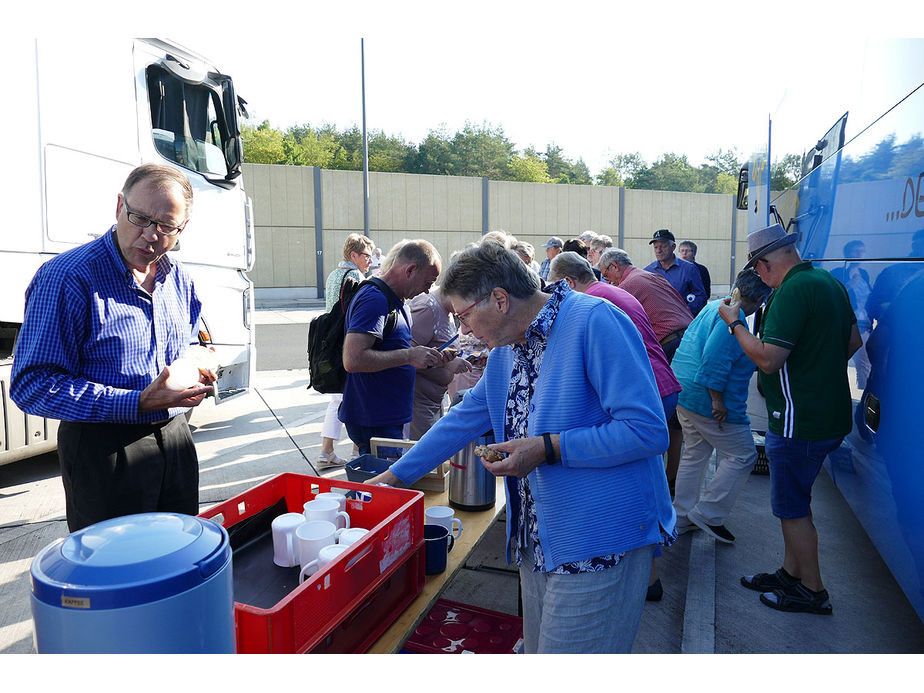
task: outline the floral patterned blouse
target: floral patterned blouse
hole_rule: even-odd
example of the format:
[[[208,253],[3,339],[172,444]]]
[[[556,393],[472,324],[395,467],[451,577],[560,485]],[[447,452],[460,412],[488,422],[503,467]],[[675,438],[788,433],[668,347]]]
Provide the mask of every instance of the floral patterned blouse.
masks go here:
[[[550,297],[526,331],[526,342],[513,344],[514,362],[506,410],[506,439],[528,437],[528,416],[532,397],[546,347],[548,333],[558,313],[562,300],[571,289],[565,281],[559,281],[552,290]],[[518,490],[521,510],[514,540],[514,554],[518,566],[522,564],[523,550],[529,539],[534,543],[534,572],[545,572],[544,556],[540,543],[535,505],[531,495],[528,478],[518,479]],[[611,554],[560,565],[549,572],[556,574],[566,574],[601,571],[616,565],[624,554]]]

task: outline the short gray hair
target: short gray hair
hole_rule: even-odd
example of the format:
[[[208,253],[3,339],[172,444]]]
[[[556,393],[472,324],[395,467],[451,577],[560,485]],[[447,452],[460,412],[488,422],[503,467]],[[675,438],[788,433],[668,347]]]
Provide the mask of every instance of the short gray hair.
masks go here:
[[[612,263],[616,264],[618,266],[632,266],[633,262],[627,252],[619,248],[610,248],[603,252],[598,263],[598,267],[605,267]]]
[[[482,243],[486,241],[493,241],[503,245],[510,250],[517,241],[517,240],[513,235],[503,230],[498,229],[489,232],[484,235],[481,240]]]
[[[444,294],[475,300],[487,296],[496,288],[501,288],[517,299],[527,299],[541,289],[539,277],[525,265],[515,252],[506,248],[499,243],[491,241],[461,250],[453,256],[450,265],[445,271],[441,287]]]
[[[533,245],[525,241],[517,241],[511,249],[520,255],[526,257],[532,262],[535,258],[535,251]]]
[[[576,237],[581,240],[586,244],[590,245],[592,241],[599,237],[599,236],[595,231],[591,230],[586,230],[581,234]]]
[[[771,287],[765,284],[757,274],[750,267],[739,272],[734,283],[734,288],[738,289],[742,298],[759,305],[771,291]]]
[[[590,264],[586,259],[579,254],[573,251],[566,251],[559,254],[551,260],[548,281],[552,283],[565,277],[569,277],[583,284],[584,283],[595,281],[596,279]]]
[[[605,249],[613,246],[613,242],[610,236],[604,235],[600,235],[591,241],[591,248],[596,251],[601,251]]]

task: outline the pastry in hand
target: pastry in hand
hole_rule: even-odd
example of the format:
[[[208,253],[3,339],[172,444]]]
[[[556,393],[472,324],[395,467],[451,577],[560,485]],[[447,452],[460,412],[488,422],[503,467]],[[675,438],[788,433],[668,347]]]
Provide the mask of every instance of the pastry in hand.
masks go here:
[[[503,459],[503,454],[485,445],[479,445],[474,448],[474,453],[488,462],[496,462]]]

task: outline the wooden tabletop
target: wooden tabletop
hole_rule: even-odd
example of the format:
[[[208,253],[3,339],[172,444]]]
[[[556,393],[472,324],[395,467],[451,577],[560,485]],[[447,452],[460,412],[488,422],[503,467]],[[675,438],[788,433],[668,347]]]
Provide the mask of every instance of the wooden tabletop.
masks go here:
[[[461,520],[463,530],[461,536],[455,541],[452,551],[448,554],[447,567],[443,573],[435,575],[427,575],[423,590],[390,627],[369,649],[368,653],[380,654],[397,652],[414,631],[419,623],[429,611],[463,565],[478,543],[504,509],[505,505],[504,478],[499,476],[496,480],[495,506],[487,510],[472,512],[455,509],[455,516]],[[448,490],[442,492],[424,491],[424,500],[425,508],[433,506],[449,505]]]

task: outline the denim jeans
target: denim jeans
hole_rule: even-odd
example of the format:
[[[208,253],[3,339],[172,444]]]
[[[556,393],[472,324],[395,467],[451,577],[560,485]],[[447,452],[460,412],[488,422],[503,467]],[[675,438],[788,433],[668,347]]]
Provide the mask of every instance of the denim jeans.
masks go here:
[[[525,549],[520,572],[523,608],[524,652],[528,654],[539,653],[631,653],[643,610],[655,544],[627,551],[616,566],[599,572],[560,575],[533,571],[533,543],[529,542]]]
[[[841,445],[842,438],[819,441],[809,441],[782,437],[768,430],[765,440],[765,448],[769,464],[771,480],[771,508],[774,516],[781,519],[797,519],[811,516],[811,489],[826,456]]]

